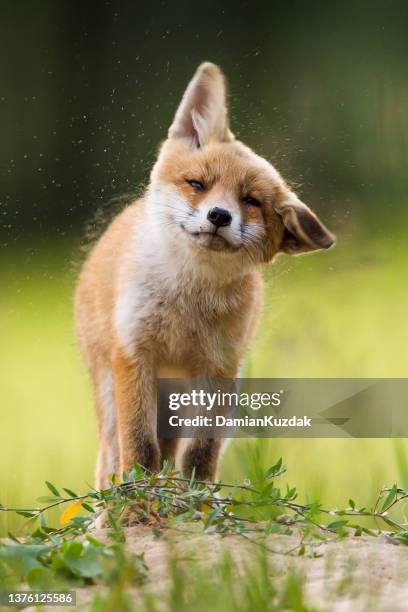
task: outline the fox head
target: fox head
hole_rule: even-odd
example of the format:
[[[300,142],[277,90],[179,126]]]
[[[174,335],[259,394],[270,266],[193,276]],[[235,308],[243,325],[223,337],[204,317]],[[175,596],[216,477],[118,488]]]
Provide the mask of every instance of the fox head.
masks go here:
[[[212,260],[216,266],[218,258],[233,259],[244,264],[268,263],[279,252],[298,254],[329,248],[334,244],[334,238],[317,217],[289,188],[279,173],[271,164],[235,138],[229,128],[225,78],[220,69],[211,62],[200,65],[186,90],[152,172],[149,190],[152,212],[162,225],[164,233],[173,241]]]

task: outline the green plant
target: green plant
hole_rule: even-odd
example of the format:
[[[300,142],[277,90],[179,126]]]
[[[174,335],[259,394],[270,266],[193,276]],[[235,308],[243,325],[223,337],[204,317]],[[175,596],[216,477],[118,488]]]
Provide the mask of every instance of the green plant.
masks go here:
[[[53,584],[76,584],[99,583],[119,585],[140,584],[146,575],[147,568],[142,555],[129,555],[126,549],[123,524],[130,521],[149,525],[158,537],[167,529],[177,529],[181,523],[198,523],[206,534],[237,535],[272,553],[288,555],[303,555],[318,556],[321,542],[331,538],[343,538],[352,533],[357,536],[364,534],[375,536],[382,532],[377,528],[370,528],[355,521],[359,518],[381,521],[389,528],[388,539],[408,544],[407,524],[396,520],[389,512],[408,497],[408,493],[396,485],[381,490],[374,508],[357,507],[352,499],[346,509],[327,510],[318,502],[302,504],[298,502],[296,489],[288,487],[283,492],[276,484],[276,480],[285,470],[281,459],[264,472],[260,481],[240,485],[217,482],[201,482],[193,476],[189,480],[166,464],[160,474],[150,474],[137,464],[120,482],[103,491],[92,491],[80,496],[66,487],[63,494],[50,482],[46,483],[51,495],[39,498],[46,506],[20,509],[0,506],[1,512],[17,512],[27,518],[31,533],[23,538],[9,532],[9,540],[0,543],[0,576],[4,584],[17,584],[25,580],[32,588],[44,588]],[[296,543],[285,550],[276,550],[264,542],[265,534],[296,535]],[[107,542],[94,537],[90,529],[96,518],[105,515],[108,526]],[[66,506],[58,527],[48,526],[45,516],[48,511],[59,506]]]

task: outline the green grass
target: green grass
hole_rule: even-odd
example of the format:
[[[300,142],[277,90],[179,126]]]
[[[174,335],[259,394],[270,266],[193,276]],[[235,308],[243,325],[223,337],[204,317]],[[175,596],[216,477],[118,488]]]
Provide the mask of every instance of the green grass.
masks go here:
[[[92,484],[96,446],[96,427],[88,378],[80,360],[73,328],[72,297],[74,278],[64,258],[66,250],[55,248],[29,255],[20,251],[3,263],[0,270],[2,338],[0,346],[2,405],[0,436],[0,502],[9,505],[32,505],[45,479],[82,491]],[[388,236],[385,232],[381,238],[344,240],[331,252],[299,258],[281,257],[269,271],[263,320],[247,360],[246,375],[254,377],[407,377],[408,293],[404,282],[408,261],[408,247],[404,236]],[[220,475],[227,480],[239,480],[268,466],[280,456],[284,456],[292,484],[296,485],[302,500],[318,497],[327,506],[343,505],[350,496],[361,504],[369,504],[380,487],[407,478],[405,441],[400,441],[397,448],[390,440],[327,439],[321,440],[235,440],[226,449]],[[0,517],[2,529],[6,527],[6,518]]]
[[[2,405],[0,436],[0,496],[2,503],[25,505],[39,495],[39,485],[46,479],[68,482],[86,489],[86,483],[93,483],[93,468],[96,449],[96,426],[92,406],[91,393],[86,374],[79,359],[72,317],[72,300],[73,282],[62,255],[57,250],[27,262],[21,257],[2,270],[3,299],[1,304],[2,340],[0,346]]]

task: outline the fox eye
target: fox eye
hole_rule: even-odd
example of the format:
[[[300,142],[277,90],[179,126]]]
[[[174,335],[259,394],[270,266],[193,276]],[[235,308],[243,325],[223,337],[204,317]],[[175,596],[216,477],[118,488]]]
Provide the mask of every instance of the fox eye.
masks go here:
[[[261,203],[255,198],[247,196],[249,197],[243,197],[243,202],[248,205],[259,207],[261,207]]]
[[[187,180],[187,184],[188,182],[192,188],[193,186],[193,189],[200,192],[205,191],[205,186],[200,181],[194,180]]]

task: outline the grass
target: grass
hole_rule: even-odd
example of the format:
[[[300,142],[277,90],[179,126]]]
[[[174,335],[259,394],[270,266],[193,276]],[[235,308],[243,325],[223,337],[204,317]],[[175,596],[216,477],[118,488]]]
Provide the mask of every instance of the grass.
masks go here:
[[[73,328],[72,309],[73,275],[69,267],[69,249],[55,245],[37,253],[19,251],[2,262],[0,273],[2,296],[0,311],[2,323],[2,341],[0,345],[2,404],[0,439],[0,497],[4,505],[30,506],[38,494],[38,486],[45,478],[66,483],[76,490],[85,491],[92,484],[96,446],[96,429],[89,382],[79,357]],[[406,347],[408,294],[402,281],[408,262],[408,248],[403,234],[390,236],[384,231],[382,237],[343,239],[333,251],[301,258],[281,257],[268,273],[263,320],[247,360],[246,375],[253,377],[334,377],[402,377],[407,375]],[[319,498],[325,505],[340,506],[351,496],[368,505],[382,486],[407,477],[405,441],[377,440],[334,439],[312,440],[234,440],[226,450],[221,467],[221,478],[235,481],[254,476],[281,455],[285,457],[292,482],[296,484],[303,499]],[[2,530],[16,526],[16,520],[0,517]]]

